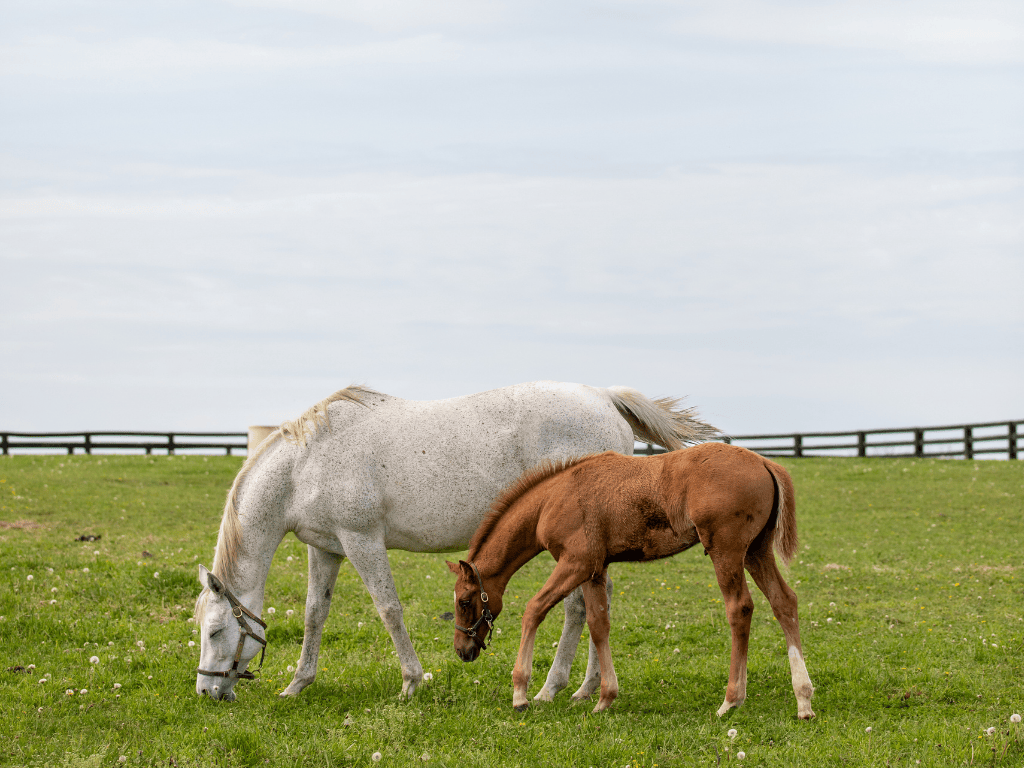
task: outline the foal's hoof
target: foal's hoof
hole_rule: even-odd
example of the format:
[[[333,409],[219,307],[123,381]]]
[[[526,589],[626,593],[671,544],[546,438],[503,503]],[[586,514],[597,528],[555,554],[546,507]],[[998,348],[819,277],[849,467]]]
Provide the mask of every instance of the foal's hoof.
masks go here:
[[[530,707],[530,705],[528,702],[517,706],[513,706],[514,711],[522,713],[528,711]]]
[[[809,720],[817,716],[813,711],[808,708],[807,710],[802,712],[798,712],[798,719],[805,720]]]

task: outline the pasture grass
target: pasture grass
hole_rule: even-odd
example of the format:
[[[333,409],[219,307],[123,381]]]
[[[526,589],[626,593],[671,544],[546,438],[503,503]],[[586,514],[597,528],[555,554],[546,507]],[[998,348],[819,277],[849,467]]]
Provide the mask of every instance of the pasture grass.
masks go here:
[[[784,575],[800,596],[802,638],[815,693],[815,721],[798,722],[782,634],[756,587],[747,702],[721,719],[715,716],[728,678],[729,631],[710,563],[698,549],[656,564],[613,566],[612,648],[622,693],[610,711],[596,716],[562,692],[555,702],[519,714],[512,711],[510,673],[517,649],[521,608],[550,572],[550,557],[539,556],[512,580],[495,644],[473,665],[458,661],[451,648],[451,583],[441,555],[390,553],[407,625],[430,680],[408,702],[398,701],[401,681],[392,646],[353,568],[343,565],[325,635],[318,680],[296,698],[279,698],[301,649],[306,552],[292,536],[278,550],[268,585],[269,645],[261,680],[239,684],[236,703],[216,703],[194,695],[199,640],[189,619],[199,587],[195,566],[211,561],[224,496],[242,460],[230,457],[19,456],[0,459],[0,583],[0,765],[363,766],[379,751],[382,766],[827,766],[1024,765],[1024,732],[1009,716],[1024,709],[1021,673],[1022,632],[1021,545],[1024,538],[1024,463],[887,459],[808,459],[785,461],[797,488],[800,554]],[[539,631],[531,696],[543,683],[562,624],[557,608]],[[578,686],[584,662],[578,657],[572,683]]]

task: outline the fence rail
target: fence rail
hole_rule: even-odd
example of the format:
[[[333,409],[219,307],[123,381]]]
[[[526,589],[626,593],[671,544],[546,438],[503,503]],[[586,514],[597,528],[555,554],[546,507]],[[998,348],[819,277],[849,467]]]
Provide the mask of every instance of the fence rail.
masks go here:
[[[724,442],[741,445],[769,457],[850,456],[870,457],[973,458],[984,456],[1018,459],[1021,453],[1019,442],[1024,435],[1024,420],[1007,421],[928,427],[915,427],[837,432],[739,435],[724,437]],[[105,431],[50,433],[0,432],[0,449],[5,456],[15,452],[32,453],[60,451],[86,453],[166,452],[169,456],[181,451],[225,451],[227,455],[247,450],[247,432],[205,432],[197,433]],[[648,443],[634,452],[640,455],[651,455],[665,451]],[[871,439],[877,435],[886,439]]]
[[[247,446],[247,432],[202,432],[194,433],[107,431],[90,432],[44,433],[30,433],[0,432],[0,449],[3,455],[8,455],[15,450],[27,453],[46,451],[65,451],[72,456],[76,451],[87,454],[98,452],[116,453],[143,452],[149,456],[154,450],[172,455],[180,451],[225,451],[228,456],[234,451],[246,452]]]

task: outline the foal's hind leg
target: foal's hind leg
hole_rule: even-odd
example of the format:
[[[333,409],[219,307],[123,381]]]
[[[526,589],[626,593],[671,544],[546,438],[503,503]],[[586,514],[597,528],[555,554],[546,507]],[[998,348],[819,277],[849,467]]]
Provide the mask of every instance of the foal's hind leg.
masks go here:
[[[798,607],[796,594],[786,583],[778,569],[770,544],[766,541],[764,545],[748,553],[746,565],[755,582],[768,600],[783,630],[787,645],[791,669],[792,683],[798,706],[798,718],[809,719],[816,716],[811,707],[813,687],[804,662],[799,633]]]
[[[322,634],[330,608],[331,600],[342,557],[308,545],[309,567],[305,618],[305,629],[300,657],[293,679],[281,695],[288,696],[297,694],[315,679]]]
[[[618,684],[612,660],[609,641],[610,627],[607,590],[605,582],[606,573],[582,584],[582,588],[587,608],[587,619],[592,642],[597,651],[601,673],[601,691],[599,700],[593,711],[597,712],[607,709],[618,695]]]
[[[748,645],[753,603],[746,581],[743,569],[743,553],[737,552],[717,553],[713,551],[709,553],[715,566],[716,574],[725,605],[732,638],[729,677],[725,699],[716,713],[720,716],[724,714],[731,708],[740,706],[744,702],[746,694]]]

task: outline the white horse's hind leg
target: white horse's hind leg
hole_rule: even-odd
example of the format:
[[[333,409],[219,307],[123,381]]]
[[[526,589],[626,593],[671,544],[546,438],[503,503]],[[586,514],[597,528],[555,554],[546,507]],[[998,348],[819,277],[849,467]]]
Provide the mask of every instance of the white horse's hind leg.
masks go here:
[[[342,557],[308,545],[309,568],[307,597],[305,615],[305,627],[302,648],[296,671],[291,682],[281,695],[286,696],[295,695],[314,681],[316,673],[322,634],[329,612],[331,601]]]
[[[572,665],[586,619],[586,609],[581,589],[577,588],[563,601],[565,616],[563,628],[555,657],[543,687],[534,697],[535,701],[543,702],[552,701],[555,695],[568,685]],[[591,655],[593,658],[593,644],[591,644]]]
[[[423,678],[423,671],[403,621],[403,610],[399,600],[382,537],[373,537],[362,535],[347,535],[342,542],[346,555],[353,564],[362,579],[395,646],[400,662],[403,681],[402,698],[410,698]]]

